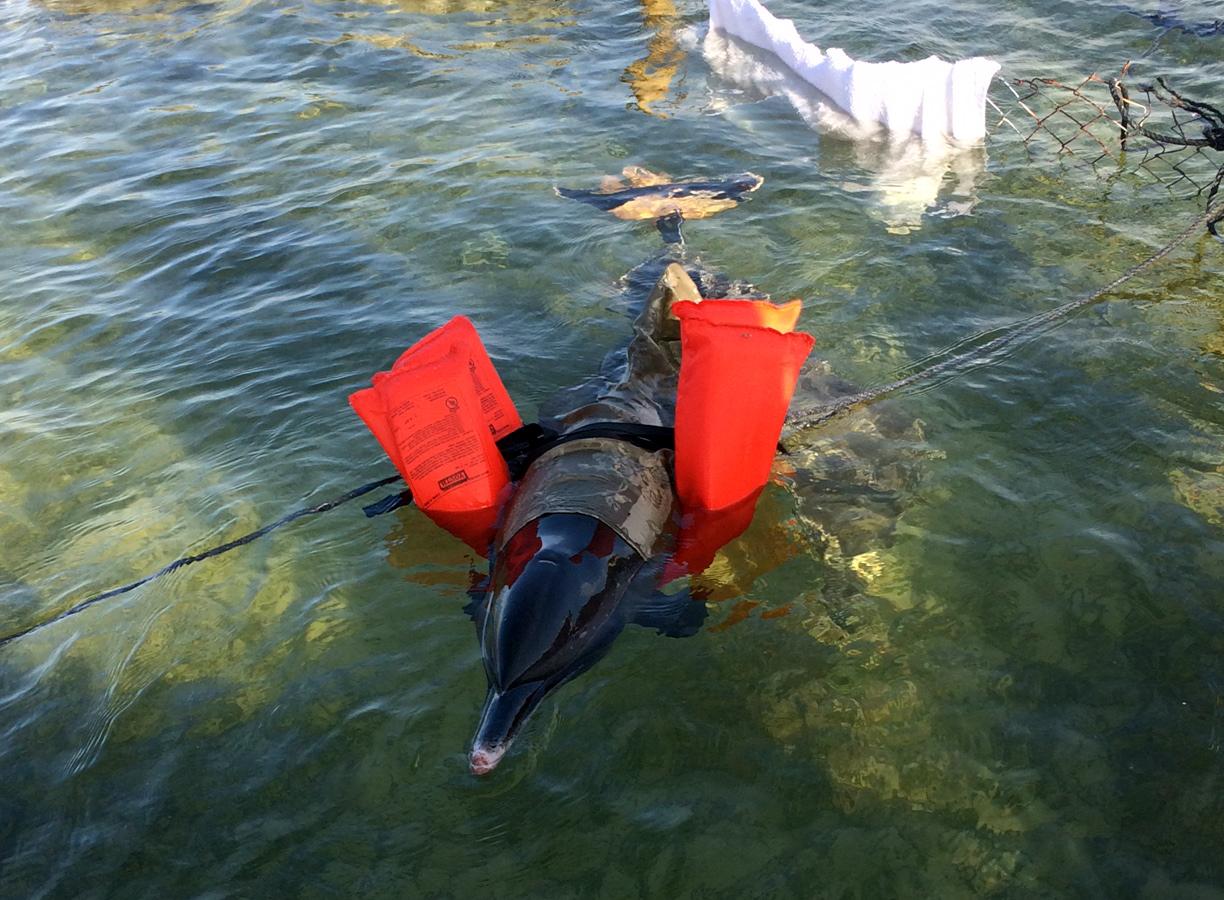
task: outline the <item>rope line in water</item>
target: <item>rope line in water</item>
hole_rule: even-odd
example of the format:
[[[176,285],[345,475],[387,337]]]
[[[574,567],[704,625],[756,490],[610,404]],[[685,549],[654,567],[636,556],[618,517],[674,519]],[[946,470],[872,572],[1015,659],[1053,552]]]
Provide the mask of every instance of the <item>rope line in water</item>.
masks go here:
[[[188,565],[217,556],[252,542],[298,519],[326,512],[370,492],[400,480],[399,474],[365,484],[314,506],[295,510],[268,524],[228,542],[193,555],[187,555],[177,559],[155,572],[122,586],[114,588],[81,601],[55,615],[16,632],[0,638],[0,647],[36,631],[75,615],[95,604],[126,593]]]
[[[1207,210],[1164,246],[1102,287],[1053,309],[1010,326],[1000,335],[968,350],[945,358],[887,383],[840,399],[833,403],[788,414],[784,423],[792,435],[819,426],[839,416],[920,382],[969,366],[978,361],[1047,325],[1067,317],[1078,311],[1099,301],[1165,258],[1203,228],[1212,226],[1224,216],[1224,201]]]
[[[1210,207],[1167,244],[1101,288],[1049,311],[1018,323],[990,341],[922,368],[886,384],[846,397],[832,404],[787,415],[786,424],[792,433],[816,427],[850,411],[917,383],[969,365],[1039,329],[1098,301],[1169,255],[1204,226],[1211,227],[1224,217],[1224,201]],[[298,519],[326,512],[377,489],[401,480],[398,474],[367,483],[314,506],[297,509],[262,527],[240,537],[197,554],[180,557],[162,568],[137,580],[90,597],[44,620],[0,638],[0,647],[75,615],[100,602],[126,593],[188,565],[217,556],[252,542]]]

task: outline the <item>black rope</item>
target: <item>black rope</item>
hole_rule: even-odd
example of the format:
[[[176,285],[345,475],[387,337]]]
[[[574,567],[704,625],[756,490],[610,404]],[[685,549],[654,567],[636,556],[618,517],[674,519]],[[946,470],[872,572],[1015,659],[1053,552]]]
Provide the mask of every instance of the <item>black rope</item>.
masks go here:
[[[1104,286],[1053,309],[1017,323],[996,337],[967,351],[949,356],[888,383],[845,397],[825,406],[799,410],[788,415],[785,424],[791,433],[783,442],[791,446],[794,434],[823,424],[854,409],[873,402],[919,382],[977,364],[985,364],[989,355],[1045,326],[1064,318],[1104,298],[1167,256],[1205,226],[1210,229],[1224,218],[1224,201],[1215,206],[1211,206],[1164,246]]]
[[[524,426],[498,440],[498,448],[507,461],[512,477],[518,481],[532,462],[546,451],[571,441],[587,438],[604,437],[626,441],[648,450],[671,449],[674,445],[674,431],[670,427],[614,422],[597,422],[563,433],[534,424]],[[363,485],[317,505],[292,511],[271,523],[222,545],[177,559],[155,572],[129,583],[90,597],[59,613],[0,639],[0,647],[81,612],[102,601],[124,594],[188,565],[215,557],[252,542],[300,518],[326,512],[359,497],[400,480],[400,475],[393,475]],[[363,507],[366,517],[384,514],[413,502],[411,493],[405,490]]]
[[[363,495],[400,480],[399,474],[370,482],[317,505],[292,511],[271,523],[231,541],[196,554],[180,557],[157,571],[125,585],[114,588],[81,601],[63,611],[14,633],[0,638],[0,647],[48,626],[77,614],[97,603],[129,592],[141,586],[191,564],[215,557],[249,543],[300,518],[324,513]]]
[[[982,363],[989,354],[1044,326],[1099,300],[1173,252],[1205,224],[1214,233],[1214,225],[1224,219],[1224,203],[1211,207],[1166,245],[1101,288],[1054,309],[1021,322],[982,345],[944,359],[881,386],[857,393],[824,407],[799,411],[787,416],[785,424],[793,433],[815,427],[847,412],[917,383],[977,362]],[[100,602],[129,592],[193,563],[216,557],[260,538],[300,518],[326,512],[401,479],[394,474],[365,484],[314,506],[294,510],[271,523],[231,541],[196,554],[180,557],[157,571],[125,585],[94,595],[44,620],[0,638],[0,647],[75,615]],[[671,428],[623,423],[596,423],[564,434],[536,425],[526,425],[497,442],[516,480],[532,461],[547,450],[569,441],[586,437],[612,437],[651,450],[674,447],[674,435]],[[411,502],[411,494],[405,490],[363,508],[369,517],[385,513]]]

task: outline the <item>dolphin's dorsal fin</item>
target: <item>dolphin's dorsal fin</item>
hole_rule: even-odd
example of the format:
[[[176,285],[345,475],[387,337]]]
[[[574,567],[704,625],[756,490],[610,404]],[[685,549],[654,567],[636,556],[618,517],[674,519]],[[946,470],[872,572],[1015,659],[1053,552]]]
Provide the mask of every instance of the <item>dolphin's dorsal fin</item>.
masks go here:
[[[685,300],[693,302],[701,302],[702,298],[699,289],[686,270],[679,264],[671,261],[665,269],[661,282],[665,285],[669,293],[668,310],[668,315],[671,315],[670,304],[680,300]]]
[[[698,288],[683,266],[676,262],[669,262],[649,295],[644,308],[635,324],[636,328],[662,348],[667,342],[680,340],[679,320],[672,313],[672,304],[680,299],[699,303],[702,299]]]

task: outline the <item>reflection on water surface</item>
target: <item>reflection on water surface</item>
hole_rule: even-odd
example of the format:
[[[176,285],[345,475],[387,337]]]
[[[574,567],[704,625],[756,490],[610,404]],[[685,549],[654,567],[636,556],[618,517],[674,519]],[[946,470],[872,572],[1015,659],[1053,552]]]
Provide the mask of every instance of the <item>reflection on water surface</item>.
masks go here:
[[[650,114],[659,114],[655,107],[668,97],[674,79],[685,55],[679,44],[677,31],[680,26],[678,14],[673,0],[641,0],[644,26],[652,31],[645,56],[629,64],[622,77],[632,90],[637,109]]]

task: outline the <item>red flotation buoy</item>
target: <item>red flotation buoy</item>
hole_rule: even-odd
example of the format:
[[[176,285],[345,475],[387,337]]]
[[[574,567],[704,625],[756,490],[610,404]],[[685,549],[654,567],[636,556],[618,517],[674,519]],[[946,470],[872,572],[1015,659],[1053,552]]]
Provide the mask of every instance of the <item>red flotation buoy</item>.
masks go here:
[[[779,304],[761,300],[727,299],[703,299],[699,301],[678,301],[701,307],[700,311],[689,309],[685,314],[691,319],[697,315],[704,321],[727,326],[741,325],[768,328],[785,334],[794,331],[802,310],[802,301],[797,299]]]
[[[485,556],[510,480],[506,464],[495,444],[498,439],[521,426],[521,420],[471,321],[460,315],[419,341],[401,355],[390,371],[374,374],[372,387],[350,394],[349,403],[369,428],[405,480],[418,507],[437,523]]]
[[[803,363],[815,343],[813,336],[793,330],[801,310],[800,300],[778,306],[759,300],[676,301],[671,308],[681,324],[682,351],[675,424],[675,473],[677,493],[685,510],[721,510],[745,501],[767,483],[784,420]]]

